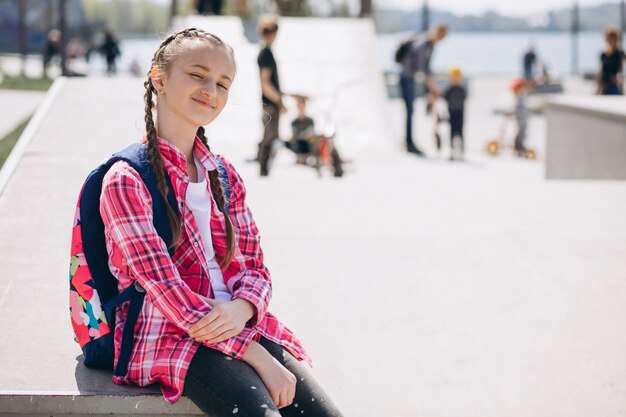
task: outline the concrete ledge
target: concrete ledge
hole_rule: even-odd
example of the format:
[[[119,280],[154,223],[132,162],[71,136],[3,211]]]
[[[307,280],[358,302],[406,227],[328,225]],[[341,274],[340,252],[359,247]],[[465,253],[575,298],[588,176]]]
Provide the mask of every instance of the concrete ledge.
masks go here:
[[[48,416],[53,417],[76,416],[131,416],[135,417],[161,415],[170,415],[182,417],[200,416],[204,415],[189,399],[183,398],[173,406],[164,401],[159,393],[130,395],[85,394],[80,392],[60,392],[56,393],[46,392],[37,393],[17,392],[0,392],[0,416],[6,417],[11,416]]]
[[[546,179],[626,179],[626,98],[601,96],[589,97],[566,96],[552,99],[547,103]]]
[[[86,368],[82,363],[82,355],[77,358],[75,373],[75,378],[77,390],[60,391],[56,390],[44,391],[0,391],[0,416],[4,417],[13,415],[26,416],[102,416],[106,415],[135,416],[165,415],[184,416],[201,416],[205,415],[191,401],[184,397],[174,404],[169,404],[164,400],[157,384],[147,387],[138,387],[134,385],[117,385],[111,382],[111,372]]]

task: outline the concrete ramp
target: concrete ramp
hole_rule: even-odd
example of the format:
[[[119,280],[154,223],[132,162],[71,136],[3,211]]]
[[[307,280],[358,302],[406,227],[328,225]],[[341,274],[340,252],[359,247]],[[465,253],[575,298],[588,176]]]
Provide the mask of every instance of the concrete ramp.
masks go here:
[[[281,18],[279,34],[273,47],[274,54],[277,61],[282,91],[288,94],[305,94],[311,97],[309,112],[320,128],[330,118],[338,133],[336,139],[339,147],[347,156],[375,146],[379,151],[391,142],[393,135],[389,134],[385,85],[376,61],[375,30],[372,20],[362,19]],[[248,146],[251,155],[262,134],[259,73],[256,61],[260,46],[247,41],[241,21],[235,18],[207,17],[192,16],[175,20],[175,28],[199,27],[218,35],[235,49],[237,64],[237,78],[231,93],[228,106],[218,120],[209,127],[208,133],[220,146]],[[291,133],[290,121],[296,117],[295,102],[289,97],[285,97],[288,113],[281,116],[281,138],[288,139]],[[284,164],[279,157],[278,164]]]

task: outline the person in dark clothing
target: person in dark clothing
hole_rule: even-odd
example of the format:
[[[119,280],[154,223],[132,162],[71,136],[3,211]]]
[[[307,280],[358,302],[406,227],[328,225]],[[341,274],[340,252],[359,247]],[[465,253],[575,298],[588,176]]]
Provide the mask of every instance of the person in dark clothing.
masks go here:
[[[107,75],[115,75],[117,70],[116,66],[116,62],[117,58],[121,55],[118,42],[115,38],[110,30],[106,29],[104,32],[104,40],[103,44],[99,48],[99,50],[105,57],[107,65]]]
[[[44,77],[48,77],[48,68],[55,55],[60,57],[61,51],[61,41],[62,35],[61,31],[57,29],[54,29],[49,32],[43,54],[43,73]]]
[[[623,61],[626,57],[623,50],[619,46],[619,31],[615,26],[610,26],[605,29],[605,34],[606,50],[602,53],[600,58],[601,62],[601,69],[598,78],[599,83],[598,88],[598,93],[604,95],[619,95],[623,94],[623,81],[622,77],[623,65]]]
[[[510,85],[511,90],[515,96],[515,109],[513,114],[517,124],[517,131],[514,142],[514,149],[517,156],[526,157],[528,153],[525,143],[527,134],[528,120],[528,113],[526,101],[528,90],[528,84],[524,78],[517,78]]]
[[[221,15],[223,2],[222,0],[195,0],[195,7],[199,15],[210,15],[208,14],[217,15]]]
[[[291,122],[292,130],[292,137],[287,146],[296,153],[297,159],[297,163],[304,164],[307,156],[311,151],[311,142],[315,137],[315,128],[313,119],[306,114],[306,104],[307,98],[304,96],[295,96],[297,104],[298,116]]]
[[[530,47],[523,57],[523,69],[524,77],[529,83],[533,78],[533,71],[537,61],[537,56],[533,46]]]
[[[462,84],[463,79],[460,67],[453,67],[450,71],[450,84],[444,93],[444,97],[448,106],[450,129],[450,159],[452,162],[455,158],[455,139],[457,139],[459,144],[455,159],[464,160],[464,139],[463,135],[464,115],[464,107],[467,96],[466,90]]]
[[[264,132],[262,140],[258,143],[258,151],[257,158],[260,165],[260,176],[267,176],[269,173],[269,169],[272,147],[275,140],[279,138],[279,119],[280,113],[284,113],[286,109],[282,101],[282,95],[278,76],[277,65],[270,47],[276,38],[278,30],[278,26],[277,17],[270,15],[265,15],[260,18],[259,27],[261,37],[264,45],[259,53],[257,61],[260,70],[263,113],[262,119],[264,127]]]
[[[411,45],[401,61],[402,69],[400,83],[402,93],[402,97],[405,103],[406,113],[406,129],[405,136],[407,152],[415,154],[418,156],[424,156],[424,154],[414,143],[412,134],[413,128],[413,120],[414,102],[416,95],[415,82],[414,78],[416,73],[422,73],[425,77],[425,84],[434,100],[441,95],[439,90],[432,75],[430,67],[430,62],[435,45],[447,36],[448,28],[446,25],[437,25],[429,32],[425,38],[417,38]]]

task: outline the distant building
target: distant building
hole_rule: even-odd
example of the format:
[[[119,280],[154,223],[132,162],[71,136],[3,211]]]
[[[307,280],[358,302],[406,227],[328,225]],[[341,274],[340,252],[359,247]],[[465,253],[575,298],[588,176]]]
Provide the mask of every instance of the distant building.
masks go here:
[[[27,8],[25,17],[28,35],[28,46],[29,52],[41,52],[45,44],[47,35],[50,29],[58,28],[59,17],[58,12],[58,1],[46,0],[28,0]],[[19,52],[18,34],[18,0],[0,0],[0,52]],[[66,0],[66,23],[67,29],[71,36],[78,34],[84,26],[85,22],[84,11],[80,0]]]

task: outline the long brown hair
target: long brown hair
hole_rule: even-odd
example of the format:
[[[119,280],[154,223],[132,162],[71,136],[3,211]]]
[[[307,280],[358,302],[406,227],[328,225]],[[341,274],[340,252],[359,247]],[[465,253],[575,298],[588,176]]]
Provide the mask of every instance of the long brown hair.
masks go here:
[[[153,111],[155,107],[153,100],[153,95],[156,91],[151,78],[152,68],[159,67],[166,73],[171,64],[183,50],[183,41],[190,39],[196,39],[205,40],[214,45],[225,49],[235,63],[233,49],[216,36],[200,29],[190,28],[173,33],[163,41],[153,56],[150,70],[148,72],[147,79],[144,83],[145,91],[144,99],[145,107],[145,114],[144,118],[146,126],[147,143],[150,160],[157,182],[159,192],[166,202],[169,189],[165,179],[165,172],[161,154],[158,145],[158,137],[153,118]],[[225,201],[217,170],[211,170],[208,174],[212,194],[219,209],[224,214],[227,245],[227,251],[222,262],[222,267],[228,267],[233,257],[235,249],[235,240],[233,227],[228,215],[225,211]],[[167,214],[172,232],[172,246],[175,247],[180,241],[182,233],[180,220],[173,209],[167,204]],[[204,127],[200,126],[197,131],[197,135],[210,152],[210,149],[205,134]]]

